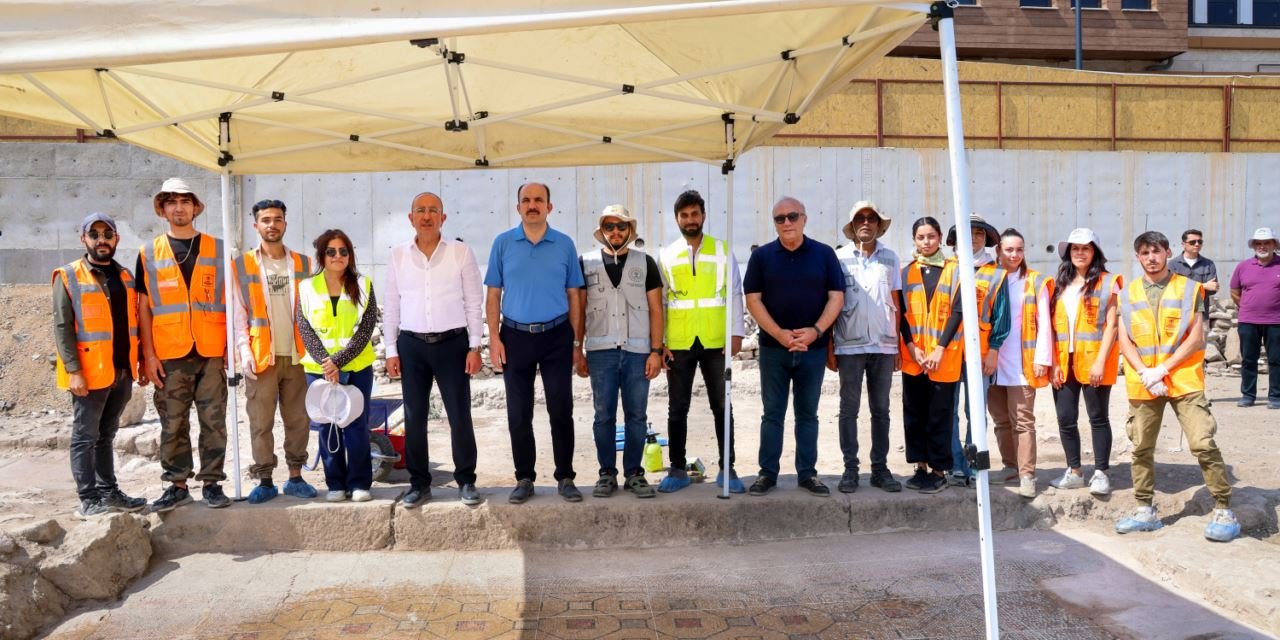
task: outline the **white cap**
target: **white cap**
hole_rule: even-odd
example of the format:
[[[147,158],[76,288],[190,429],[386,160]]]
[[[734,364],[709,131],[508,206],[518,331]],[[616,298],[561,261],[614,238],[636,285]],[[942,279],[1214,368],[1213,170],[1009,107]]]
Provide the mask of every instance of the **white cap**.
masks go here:
[[[160,199],[161,195],[177,193],[190,195],[194,201],[196,209],[195,215],[200,215],[205,209],[205,205],[195,193],[184,179],[176,177],[172,177],[165,180],[160,189],[153,198],[153,205],[157,215],[161,215],[163,210]]]
[[[1261,227],[1256,229],[1253,235],[1249,241],[1249,246],[1252,250],[1255,242],[1260,241],[1277,240],[1277,238],[1273,231],[1270,227]]]
[[[1072,244],[1092,244],[1096,250],[1101,248],[1097,235],[1091,229],[1085,228],[1076,228],[1070,232],[1067,240],[1058,243],[1058,253],[1061,259],[1068,259],[1069,247]]]

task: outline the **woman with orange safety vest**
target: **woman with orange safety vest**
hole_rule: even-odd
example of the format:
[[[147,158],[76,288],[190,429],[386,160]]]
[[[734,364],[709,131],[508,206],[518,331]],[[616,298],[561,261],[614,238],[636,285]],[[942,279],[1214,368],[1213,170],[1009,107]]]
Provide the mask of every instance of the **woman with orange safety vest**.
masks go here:
[[[962,341],[956,335],[960,320],[959,305],[953,303],[953,294],[958,291],[957,262],[945,258],[941,250],[942,230],[936,219],[926,216],[913,222],[914,259],[903,268],[899,307],[902,311],[899,335],[900,356],[903,382],[903,410],[907,461],[916,465],[915,475],[905,482],[907,488],[924,493],[937,493],[947,487],[946,475],[953,467],[951,448],[952,418],[955,406],[955,388],[960,376]]]
[[[1061,263],[1054,281],[1051,305],[1055,339],[1051,377],[1061,440],[1068,467],[1061,478],[1052,482],[1052,486],[1061,489],[1083,488],[1086,484],[1081,467],[1081,441],[1078,425],[1080,395],[1083,395],[1091,430],[1094,455],[1094,471],[1088,483],[1091,494],[1108,495],[1111,489],[1108,474],[1112,437],[1108,408],[1111,390],[1117,379],[1119,350],[1117,346],[1118,316],[1118,297],[1123,284],[1120,276],[1105,271],[1106,259],[1099,245],[1097,235],[1088,228],[1076,228],[1058,247]]]
[[[1053,289],[1051,278],[1028,268],[1025,259],[1025,239],[1016,229],[1008,228],[1001,234],[998,249],[999,264],[1007,273],[1006,285],[1010,326],[1008,335],[998,350],[995,378],[988,390],[988,409],[991,414],[999,450],[1005,471],[995,477],[1007,484],[1019,483],[1018,493],[1025,498],[1035,498],[1036,439],[1034,407],[1037,390],[1048,385],[1050,367],[1052,363],[1052,326],[1049,301]]]

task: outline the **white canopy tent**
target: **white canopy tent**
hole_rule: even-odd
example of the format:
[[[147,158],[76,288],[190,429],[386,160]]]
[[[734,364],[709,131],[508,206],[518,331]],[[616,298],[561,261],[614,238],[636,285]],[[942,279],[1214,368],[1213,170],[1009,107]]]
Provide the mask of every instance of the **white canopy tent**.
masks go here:
[[[962,221],[970,211],[950,6],[879,0],[572,0],[447,2],[437,0],[325,3],[302,0],[222,0],[211,3],[156,2],[152,0],[79,1],[0,5],[0,114],[94,131],[222,174],[223,230],[231,229],[230,176],[251,174],[567,166],[683,160],[719,165],[731,183],[735,159],[802,117],[817,103],[894,48],[932,16],[941,33],[954,203]],[[978,493],[988,636],[998,637],[987,472],[981,470]],[[985,399],[980,389],[977,331],[965,334],[978,455],[986,456]],[[957,225],[965,317],[977,317],[968,224]],[[236,393],[229,394],[236,497],[240,496]],[[726,405],[731,403],[731,358],[726,358]],[[729,201],[726,241],[732,246],[732,205]],[[234,363],[228,358],[228,377],[235,385]],[[224,271],[232,278],[229,250]]]

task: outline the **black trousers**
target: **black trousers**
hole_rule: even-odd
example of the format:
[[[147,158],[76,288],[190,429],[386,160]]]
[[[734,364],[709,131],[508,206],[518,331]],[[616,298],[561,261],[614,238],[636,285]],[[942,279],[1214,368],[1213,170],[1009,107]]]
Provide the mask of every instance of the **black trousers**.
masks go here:
[[[516,480],[536,480],[536,442],[533,429],[535,375],[541,374],[547,410],[549,417],[555,467],[554,478],[558,480],[575,478],[573,467],[574,435],[572,385],[573,365],[573,331],[570,323],[566,322],[544,333],[533,334],[502,326],[499,336],[505,348],[507,360],[503,375],[507,399],[508,426],[511,438]]]
[[[450,428],[455,481],[458,485],[475,483],[476,477],[477,450],[471,413],[470,378],[465,372],[465,363],[468,352],[468,336],[464,333],[437,343],[429,344],[418,338],[401,333],[397,339],[397,348],[401,362],[403,395],[405,403],[405,454],[412,487],[420,489],[430,487],[433,478],[430,470],[427,431],[430,392],[433,382],[438,383]]]
[[[903,387],[903,406],[906,458],[909,463],[926,463],[935,471],[951,471],[954,465],[951,446],[952,424],[955,413],[955,388],[958,382],[935,382],[926,375],[909,375],[904,373],[902,377]]]
[[[1112,387],[1108,385],[1092,386],[1078,382],[1075,376],[1075,363],[1073,354],[1066,376],[1066,382],[1053,393],[1061,440],[1068,467],[1076,469],[1081,467],[1081,438],[1078,426],[1080,396],[1083,396],[1092,436],[1095,469],[1105,471],[1109,469],[1109,458],[1112,447],[1112,434],[1109,416],[1109,400]]]
[[[717,464],[723,469],[724,429],[725,421],[724,398],[724,349],[708,349],[703,347],[697,338],[689,350],[672,350],[673,359],[667,372],[668,388],[668,430],[670,466],[674,469],[682,469],[686,467],[688,418],[695,376],[700,368],[713,418],[717,442]],[[733,420],[730,414],[730,468],[736,460],[736,438],[732,438],[733,432]]]

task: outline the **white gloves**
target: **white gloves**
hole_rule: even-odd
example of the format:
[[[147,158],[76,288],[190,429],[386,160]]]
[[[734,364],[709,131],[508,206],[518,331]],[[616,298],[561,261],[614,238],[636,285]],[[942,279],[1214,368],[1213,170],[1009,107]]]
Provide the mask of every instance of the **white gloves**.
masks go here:
[[[256,363],[251,351],[248,348],[240,350],[241,360],[241,372],[247,379],[257,381],[257,376],[255,372],[256,368]]]
[[[1157,366],[1138,372],[1141,378],[1144,386],[1151,393],[1156,396],[1164,396],[1168,395],[1168,387],[1164,380],[1168,375],[1168,370],[1162,366]]]

